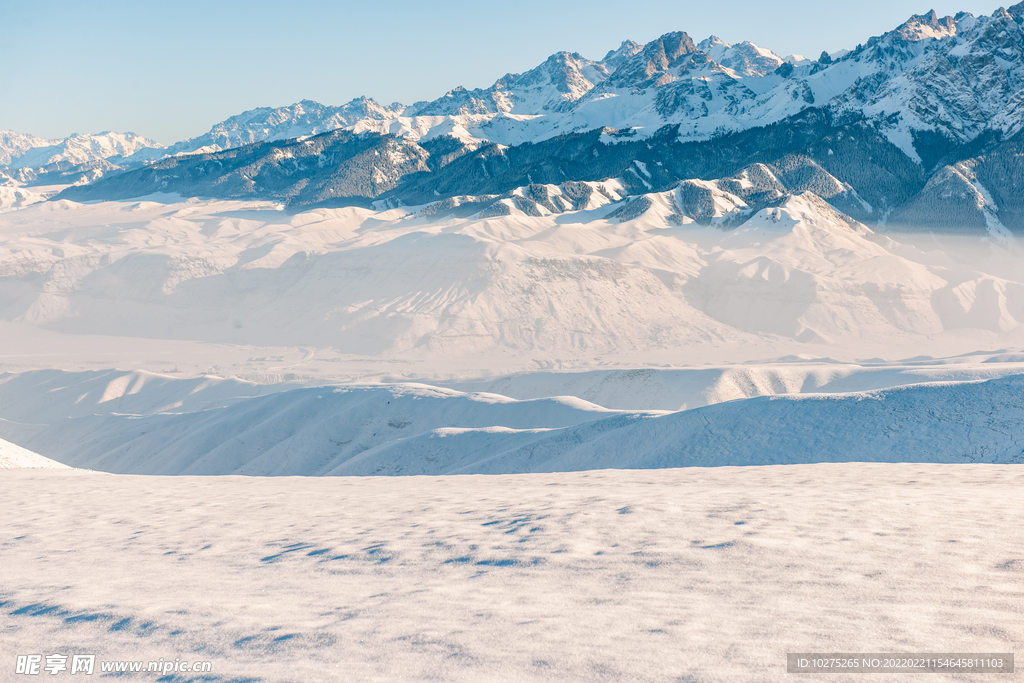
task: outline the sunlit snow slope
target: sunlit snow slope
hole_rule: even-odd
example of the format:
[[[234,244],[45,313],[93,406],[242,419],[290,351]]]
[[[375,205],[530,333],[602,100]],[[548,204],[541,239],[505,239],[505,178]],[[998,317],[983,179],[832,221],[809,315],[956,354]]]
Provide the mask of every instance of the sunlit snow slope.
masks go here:
[[[19,446],[0,439],[0,470],[7,469],[64,469],[65,466]]]

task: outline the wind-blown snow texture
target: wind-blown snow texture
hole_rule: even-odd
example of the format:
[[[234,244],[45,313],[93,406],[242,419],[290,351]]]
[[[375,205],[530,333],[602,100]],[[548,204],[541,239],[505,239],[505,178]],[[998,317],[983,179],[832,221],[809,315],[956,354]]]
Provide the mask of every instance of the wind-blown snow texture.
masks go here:
[[[359,478],[135,477],[76,472],[6,471],[0,514],[9,536],[0,547],[5,651],[89,652],[101,659],[212,661],[211,680],[322,681],[701,681],[729,683],[784,681],[787,651],[929,652],[933,651],[1018,652],[1024,647],[1020,609],[1024,596],[1019,468],[988,465],[878,465],[856,464],[476,477]],[[814,680],[843,681],[850,678],[820,673]]]

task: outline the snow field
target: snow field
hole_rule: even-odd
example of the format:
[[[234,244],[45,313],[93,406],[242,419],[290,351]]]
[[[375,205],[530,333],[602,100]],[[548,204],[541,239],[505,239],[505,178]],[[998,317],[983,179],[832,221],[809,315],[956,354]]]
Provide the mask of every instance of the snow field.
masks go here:
[[[1020,652],[1024,639],[1024,567],[1019,468],[985,465],[846,464],[497,476],[346,478],[146,477],[7,469],[0,509],[8,534],[0,549],[0,601],[6,653],[89,652],[101,659],[211,659],[215,680],[331,681],[456,680],[489,681],[784,681],[787,651]]]

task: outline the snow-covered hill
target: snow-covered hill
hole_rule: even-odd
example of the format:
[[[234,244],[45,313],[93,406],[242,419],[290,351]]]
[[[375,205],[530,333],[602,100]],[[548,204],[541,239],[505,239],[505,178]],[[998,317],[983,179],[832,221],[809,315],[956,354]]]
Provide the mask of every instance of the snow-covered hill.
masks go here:
[[[0,470],[19,469],[68,469],[66,466],[2,439],[0,439]]]
[[[67,332],[266,345],[333,347],[344,353],[436,358],[459,354],[531,354],[546,358],[623,354],[680,353],[706,345],[770,344],[880,350],[892,345],[949,353],[957,330],[970,329],[977,345],[962,351],[1024,342],[1024,293],[1013,245],[997,247],[973,237],[949,243],[950,254],[923,251],[874,232],[837,211],[808,189],[793,195],[767,167],[751,167],[744,176],[712,184],[693,182],[670,191],[622,198],[622,182],[526,187],[506,198],[447,207],[462,219],[434,205],[397,209],[323,209],[290,215],[272,204],[208,201],[129,201],[83,205],[60,199],[0,215],[0,318]]]
[[[793,195],[784,182],[845,191],[821,167],[752,165],[735,178],[684,183],[669,191],[627,195],[623,181],[527,186],[503,197],[390,209],[320,209],[288,215],[277,204],[151,196],[147,200],[82,204],[60,199],[0,213],[0,319],[5,337],[0,359],[7,369],[62,366],[70,343],[106,347],[107,340],[132,339],[130,354],[105,353],[107,368],[122,357],[153,368],[151,350],[172,339],[186,355],[216,344],[245,360],[230,369],[260,382],[117,372],[79,374],[21,372],[0,377],[0,437],[72,466],[122,472],[296,474],[507,472],[849,460],[1017,462],[1020,355],[990,353],[976,368],[874,369],[854,359],[938,355],[1024,347],[1024,289],[1015,245],[964,237],[928,251],[871,231],[806,189]],[[319,375],[344,374],[347,381],[331,388],[278,383],[286,373],[272,368],[270,347],[321,355]],[[56,353],[15,339],[29,327],[61,335]],[[392,386],[356,381],[368,376],[402,380]],[[546,368],[574,370],[577,375],[538,376]],[[792,358],[821,359],[817,366],[793,365]],[[417,374],[447,381],[411,384]],[[745,366],[744,360],[791,358]],[[717,359],[718,367],[696,368],[706,359]],[[517,372],[503,385],[494,376]]]
[[[36,187],[29,189],[15,185],[0,185],[0,210],[17,209],[46,200],[49,195],[39,192]]]
[[[573,397],[515,400],[496,394],[470,394],[418,384],[366,385],[270,389],[213,379],[179,380],[142,373],[46,373],[0,376],[0,410],[5,417],[2,433],[66,465],[127,474],[368,475],[508,473],[830,462],[1024,462],[1021,452],[1024,377],[1018,375],[980,382],[936,383],[871,392],[753,398],[671,413],[611,411]]]

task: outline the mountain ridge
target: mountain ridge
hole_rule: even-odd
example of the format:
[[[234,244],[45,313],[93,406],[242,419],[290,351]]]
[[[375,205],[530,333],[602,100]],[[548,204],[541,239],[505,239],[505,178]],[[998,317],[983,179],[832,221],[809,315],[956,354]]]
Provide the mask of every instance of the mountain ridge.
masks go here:
[[[464,196],[503,196],[527,185],[601,181],[621,177],[632,194],[664,190],[685,180],[718,181],[752,162],[775,163],[793,154],[826,169],[862,201],[834,206],[878,227],[934,223],[953,229],[921,193],[934,176],[930,194],[941,186],[972,198],[956,211],[970,230],[983,223],[996,230],[1023,231],[1013,197],[1017,176],[1007,162],[1024,122],[1024,2],[988,16],[921,14],[845,53],[824,54],[816,61],[782,57],[748,42],[731,45],[713,36],[696,44],[685,32],[669,32],[643,46],[628,40],[599,61],[561,51],[523,74],[506,74],[488,88],[468,90],[459,86],[434,101],[383,106],[364,96],[336,108],[306,100],[287,107],[253,109],[216,124],[208,134],[161,149],[145,148],[70,168],[56,166],[34,178],[37,184],[71,178],[77,185],[60,196],[76,200],[137,196],[154,191],[177,191],[189,196],[278,198],[295,208],[318,205],[422,204]],[[352,145],[335,130],[366,138],[358,147],[373,157],[332,156],[341,166],[322,158],[314,166],[286,168],[273,160],[310,156],[301,146]],[[866,149],[841,143],[853,120],[864,122],[855,139],[872,140]],[[232,167],[244,157],[257,164],[265,182],[255,182],[247,170]],[[984,169],[984,188],[969,180],[958,164]],[[209,181],[187,180],[177,171],[199,168]],[[749,151],[742,165],[729,161],[737,144]],[[695,165],[679,155],[718,156]],[[286,189],[290,180],[322,191]],[[814,139],[808,138],[807,122],[819,118],[829,123],[812,125]],[[7,171],[15,183],[33,174]],[[908,171],[901,155],[920,170]],[[643,178],[634,163],[651,171]]]

